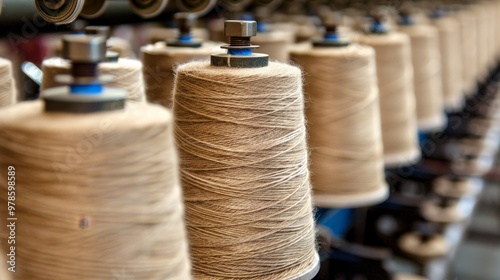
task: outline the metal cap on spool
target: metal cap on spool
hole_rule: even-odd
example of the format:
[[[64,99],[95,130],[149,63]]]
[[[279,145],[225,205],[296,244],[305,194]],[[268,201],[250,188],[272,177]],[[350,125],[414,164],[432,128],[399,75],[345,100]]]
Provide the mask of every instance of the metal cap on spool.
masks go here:
[[[179,34],[177,39],[173,40],[167,40],[167,46],[177,47],[181,47],[198,48],[202,46],[202,41],[197,39],[192,38],[191,32],[191,28],[195,25],[197,19],[197,15],[193,13],[180,12],[175,14],[174,17],[179,30]]]
[[[109,27],[107,26],[87,26],[85,29],[85,34],[89,35],[100,36],[105,37],[103,38],[109,39],[111,36],[111,32]],[[118,53],[114,51],[107,50],[106,53],[106,57],[104,61],[107,62],[117,62],[119,58],[119,53]]]
[[[62,38],[63,45],[62,54],[62,58],[70,60],[73,62],[98,63],[104,60],[106,56],[106,38],[101,36],[93,36],[71,35],[64,35]]]
[[[230,44],[222,46],[220,47],[228,50],[228,53],[215,54],[211,55],[211,64],[214,66],[223,66],[241,68],[251,68],[264,67],[268,65],[269,56],[267,54],[253,53],[252,49],[260,47],[259,46],[251,44],[250,37],[257,35],[257,25],[255,21],[227,20],[225,22],[225,35],[229,38]]]
[[[119,89],[109,89],[101,87],[103,83],[112,79],[110,75],[99,75],[98,70],[98,63],[102,61],[106,58],[106,38],[102,36],[78,35],[65,35],[63,38],[63,57],[71,61],[71,75],[58,75],[55,79],[59,82],[69,84],[69,91],[67,87],[59,87],[47,89],[42,92],[42,97],[45,102],[45,111],[52,112],[86,113],[124,109],[126,92]]]
[[[385,8],[381,7],[377,7],[371,10],[370,9],[369,15],[372,20],[372,23],[369,29],[369,33],[374,34],[385,34],[388,32],[387,28],[385,24],[386,20],[388,17],[388,12]]]
[[[322,15],[322,21],[325,28],[325,33],[323,37],[324,38],[313,40],[313,47],[344,47],[350,45],[350,41],[340,38],[338,31],[338,27],[341,23],[341,17],[340,13],[336,12],[328,12]]]

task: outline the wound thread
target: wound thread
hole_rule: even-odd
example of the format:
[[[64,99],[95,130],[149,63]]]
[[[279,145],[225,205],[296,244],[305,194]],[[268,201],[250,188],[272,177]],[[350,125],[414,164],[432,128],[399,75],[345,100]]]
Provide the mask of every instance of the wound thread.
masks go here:
[[[420,149],[418,145],[416,118],[416,110],[415,97],[413,87],[413,73],[411,59],[410,40],[408,36],[401,33],[394,32],[381,35],[362,35],[355,38],[359,43],[373,47],[375,51],[377,70],[377,75],[380,98],[380,107],[385,167],[391,167],[408,165],[420,158]]]
[[[13,75],[12,65],[11,61],[6,59],[0,58],[0,107],[8,106],[16,103],[17,95],[16,87],[15,82]]]
[[[22,241],[16,244],[16,257],[19,265],[15,274],[17,280],[40,279],[85,279],[108,280],[115,277],[128,277],[138,279],[191,279],[188,249],[183,219],[182,197],[177,170],[178,161],[172,133],[172,115],[159,106],[138,103],[123,110],[102,113],[86,114],[46,113],[40,100],[11,106],[0,113],[0,168],[6,171],[8,166],[15,166],[16,173],[16,193],[16,216],[23,225],[16,228],[16,239]],[[7,244],[6,226],[1,231],[1,243]],[[0,189],[7,193],[7,180],[1,180]],[[1,218],[6,220],[8,211],[0,211]],[[8,204],[4,195],[0,200],[3,206]]]
[[[387,189],[384,179],[383,166],[383,148],[381,131],[379,101],[375,61],[375,53],[373,48],[354,44],[346,47],[313,48],[308,44],[300,48],[296,47],[291,52],[291,59],[302,66],[305,73],[306,115],[308,123],[308,141],[310,152],[312,180],[316,204],[321,206],[331,202],[331,206],[352,203],[356,201],[360,203],[378,199],[383,199]],[[330,196],[329,201],[322,202],[320,196]]]
[[[160,104],[167,108],[172,108],[172,95],[174,80],[174,68],[178,65],[194,60],[207,60],[210,54],[220,51],[219,44],[209,42],[205,42],[200,48],[194,48],[172,47],[168,46],[163,42],[159,42],[153,45],[148,45],[141,48],[142,60],[144,66],[143,71],[145,86],[145,90],[148,102]]]
[[[417,124],[419,130],[424,132],[429,131],[441,130],[446,123],[444,112],[441,67],[441,59],[439,47],[439,35],[437,29],[431,25],[421,24],[414,25],[400,25],[398,28],[399,31],[408,35],[411,43],[411,47],[413,70],[413,83],[416,102]]]
[[[195,279],[253,279],[258,280],[291,279],[313,269],[316,265],[315,235],[310,192],[301,74],[298,68],[285,64],[270,62],[268,67],[252,68],[235,68],[211,66],[209,62],[191,62],[177,67],[173,110],[175,121],[175,134],[179,150],[182,182],[186,209],[186,219]]]

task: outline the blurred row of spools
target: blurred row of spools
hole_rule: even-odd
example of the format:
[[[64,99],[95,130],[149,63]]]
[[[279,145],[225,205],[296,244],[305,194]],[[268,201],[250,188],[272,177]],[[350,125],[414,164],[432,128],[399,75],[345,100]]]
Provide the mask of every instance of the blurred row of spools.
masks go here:
[[[335,13],[325,6],[315,7],[319,16],[298,15],[299,2],[285,3],[288,14],[273,13],[274,7],[253,10],[260,23],[205,18],[208,29],[196,28],[196,14],[176,13],[177,29],[156,28],[146,25],[129,29],[132,42],[110,35],[105,27],[87,27],[84,34],[67,36],[50,43],[50,58],[44,58],[40,73],[35,64],[23,63],[23,71],[41,86],[40,98],[15,85],[12,62],[1,59],[0,120],[0,163],[3,189],[11,194],[2,196],[2,219],[16,218],[14,251],[9,242],[12,230],[2,230],[2,248],[7,255],[7,266],[17,270],[1,279],[128,279],[314,279],[357,279],[392,279],[394,272],[384,269],[392,251],[419,264],[421,276],[427,275],[425,267],[431,259],[451,257],[459,238],[447,231],[459,224],[464,231],[481,190],[482,177],[491,169],[498,146],[498,110],[500,38],[500,1],[482,1],[471,3],[406,3],[398,7],[357,5]],[[240,4],[225,15],[234,19],[248,18]],[[15,184],[10,183],[6,175],[11,165],[15,168]],[[139,37],[150,43],[137,50]],[[5,210],[15,202],[13,215]]]

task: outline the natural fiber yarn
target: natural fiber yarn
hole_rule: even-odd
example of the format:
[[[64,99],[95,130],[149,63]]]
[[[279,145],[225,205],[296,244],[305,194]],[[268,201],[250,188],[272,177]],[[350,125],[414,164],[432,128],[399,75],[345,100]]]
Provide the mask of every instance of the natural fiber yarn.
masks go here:
[[[276,31],[262,32],[258,33],[253,39],[252,37],[252,44],[259,45],[258,52],[267,54],[269,55],[269,59],[284,62],[288,61],[289,57],[289,52],[288,48],[290,44],[291,38],[294,37],[293,33],[284,31],[274,30]]]
[[[418,145],[416,119],[415,95],[413,89],[413,74],[411,58],[410,40],[408,36],[404,34],[396,32],[392,32],[384,35],[364,35],[356,38],[360,43],[371,46],[375,49],[376,55],[377,74],[380,97],[380,106],[384,155],[384,160],[386,167],[406,165],[416,161],[420,156],[420,149]]]
[[[432,22],[439,32],[439,40],[441,63],[441,76],[442,80],[444,105],[447,110],[452,111],[458,111],[463,107],[464,99],[462,75],[464,65],[462,63],[462,52],[460,28],[459,22],[454,17],[442,17]]]
[[[429,240],[423,241],[419,234],[415,232],[411,232],[403,235],[399,240],[398,243],[399,248],[406,253],[418,258],[427,259],[435,258],[445,256],[451,250],[448,243],[443,235],[435,235],[431,236]]]
[[[15,82],[13,76],[12,63],[6,59],[0,58],[0,107],[8,106],[16,103],[16,87]]]
[[[430,25],[403,25],[398,28],[399,31],[405,33],[410,37],[414,79],[413,83],[416,100],[417,123],[419,130],[424,131],[440,130],[445,124],[446,120],[444,115],[443,92],[441,70],[441,59],[439,45],[439,34],[437,28]]]
[[[195,279],[291,279],[316,266],[315,236],[308,170],[306,138],[303,109],[303,96],[300,70],[294,66],[273,62],[262,68],[235,68],[210,66],[209,62],[191,62],[178,67],[177,72],[174,99],[175,134],[179,148],[182,184],[184,192],[188,232]]]
[[[462,10],[455,15],[460,25],[461,33],[462,62],[464,66],[462,76],[464,84],[464,92],[468,97],[475,92],[476,83],[477,79],[476,79],[478,71],[477,64],[477,55],[478,50],[476,40],[477,42],[477,28],[476,30],[477,20],[475,14],[469,10]]]
[[[142,61],[144,65],[143,72],[145,84],[145,90],[148,102],[160,104],[168,108],[172,108],[172,96],[174,77],[174,69],[177,65],[188,62],[192,60],[199,60],[206,59],[211,54],[219,50],[219,44],[210,42],[206,42],[199,48],[174,47],[166,46],[165,42],[159,42],[153,45],[148,45],[141,48]]]
[[[183,219],[182,196],[177,173],[177,159],[172,132],[172,115],[159,106],[138,103],[126,110],[86,114],[45,113],[41,101],[23,102],[0,112],[0,167],[4,170],[14,165],[16,174],[16,216],[20,224],[16,229],[16,257],[19,265],[15,274],[16,280],[83,279],[108,280],[114,277],[128,277],[136,279],[190,279],[190,267],[187,242]],[[2,192],[7,193],[7,180],[1,180],[0,185]],[[2,231],[2,243],[6,244],[5,227]],[[7,211],[1,211],[1,219],[6,220]],[[2,205],[6,205],[7,196],[1,196]]]
[[[375,193],[375,199],[383,198],[387,190],[383,172],[384,168],[379,103],[374,50],[370,47],[353,44],[340,48],[314,48],[309,44],[291,50],[291,59],[301,65],[306,74],[305,89],[307,103],[306,110],[306,115],[308,122],[308,141],[310,150],[312,181],[314,188],[316,205],[327,206],[323,203],[334,202],[352,206],[353,198],[349,199],[345,196],[358,196],[358,200],[363,198],[370,200]],[[330,197],[330,201],[317,200],[326,195]]]
[[[105,62],[99,64],[99,70],[101,74],[109,74],[114,76],[114,80],[111,82],[104,85],[107,87],[119,88],[127,91],[127,101],[132,102],[145,102],[144,84],[142,76],[142,63],[139,61],[131,59],[120,58],[117,62]],[[68,61],[61,58],[50,58],[45,60],[44,60],[42,65],[43,77],[41,89],[44,89],[61,86],[65,85],[57,82],[56,83],[55,76],[62,74],[69,74],[70,72],[71,65]]]

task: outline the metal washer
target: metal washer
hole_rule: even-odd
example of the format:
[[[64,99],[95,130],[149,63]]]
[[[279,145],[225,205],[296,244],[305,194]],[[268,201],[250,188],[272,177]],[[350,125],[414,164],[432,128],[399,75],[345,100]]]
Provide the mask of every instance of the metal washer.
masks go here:
[[[269,62],[269,56],[266,54],[256,53],[246,56],[236,55],[232,55],[225,53],[221,53],[219,54],[215,54],[211,55],[211,66],[221,66],[239,68],[257,68],[264,67],[268,66]]]
[[[55,88],[50,88],[43,91],[42,98],[45,103],[45,112],[52,112],[83,113],[110,111],[123,109],[125,107],[126,91],[114,88],[104,88],[102,94],[71,94],[68,87],[57,87]]]

